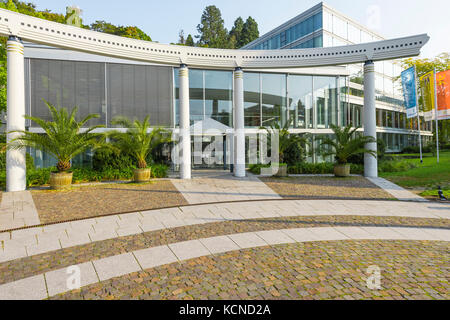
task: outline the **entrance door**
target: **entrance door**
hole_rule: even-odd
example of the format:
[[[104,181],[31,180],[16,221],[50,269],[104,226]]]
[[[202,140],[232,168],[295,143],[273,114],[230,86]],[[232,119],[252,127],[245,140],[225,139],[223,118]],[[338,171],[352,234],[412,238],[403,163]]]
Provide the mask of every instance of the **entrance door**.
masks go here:
[[[194,136],[191,139],[192,169],[219,169],[228,170],[229,166],[226,161],[227,155],[227,142],[226,135],[220,136],[215,136],[206,135],[202,136]],[[201,150],[199,149],[201,144]]]

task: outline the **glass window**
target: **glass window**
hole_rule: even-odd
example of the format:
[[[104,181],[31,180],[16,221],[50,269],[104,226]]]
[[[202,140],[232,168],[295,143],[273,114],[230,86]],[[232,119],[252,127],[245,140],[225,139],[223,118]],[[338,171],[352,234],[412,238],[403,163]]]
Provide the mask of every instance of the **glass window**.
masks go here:
[[[244,72],[244,108],[245,126],[250,127],[261,127],[261,117],[260,94],[260,75],[257,73],[252,73]]]
[[[190,121],[191,125],[196,122],[204,120],[204,102],[203,89],[204,85],[203,72],[202,70],[189,69],[189,78],[190,116]]]
[[[315,31],[321,29],[323,26],[323,19],[322,12],[320,12],[314,16],[314,29]]]
[[[267,127],[276,124],[284,125],[287,119],[286,96],[286,74],[261,74],[262,86],[262,126]]]
[[[106,124],[105,76],[105,63],[82,62],[36,59],[30,59],[31,69],[31,87],[30,108],[32,116],[37,116],[46,120],[52,119],[44,100],[57,107],[66,107],[70,112],[73,108],[78,107],[78,119],[80,120],[90,114],[98,114],[100,117],[96,119],[91,119],[86,126],[102,124]]]
[[[314,97],[316,106],[317,124],[317,128],[329,128],[331,124],[337,125],[338,123],[337,119],[338,115],[337,108],[337,81],[336,77],[314,77]]]
[[[322,36],[317,36],[319,37],[315,37],[314,40],[314,48],[319,48],[323,47],[323,40]]]
[[[291,121],[291,125],[295,128],[312,128],[313,126],[312,92],[312,76],[289,75],[288,79],[289,105],[289,116]]]
[[[232,104],[233,90],[232,86],[233,80],[233,73],[224,71],[212,71],[208,70],[204,71],[205,75],[205,118],[211,118],[228,126],[232,127]]]
[[[149,115],[151,125],[157,125],[170,126],[172,121],[172,87],[171,83],[172,79],[172,68],[168,67],[151,66],[116,64],[108,64],[108,122],[118,116],[124,116],[133,119],[142,119]]]

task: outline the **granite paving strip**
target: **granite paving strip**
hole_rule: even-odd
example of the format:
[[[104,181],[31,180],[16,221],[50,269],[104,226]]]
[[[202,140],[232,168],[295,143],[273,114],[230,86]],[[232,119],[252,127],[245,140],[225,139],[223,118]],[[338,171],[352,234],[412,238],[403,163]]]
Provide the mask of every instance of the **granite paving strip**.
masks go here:
[[[36,190],[31,192],[37,208],[41,222],[44,224],[99,216],[125,212],[154,209],[175,206],[180,206],[188,204],[182,195],[176,189],[170,180],[156,180],[151,183],[141,185],[139,184],[116,184],[79,187],[73,189],[69,191],[48,191]]]
[[[28,191],[22,191],[20,192],[13,192],[3,193],[1,198],[0,213],[0,231],[37,225],[41,223],[36,207],[30,192]]]
[[[162,266],[134,273],[56,296],[50,299],[94,300],[99,299],[167,299],[186,300],[223,299],[240,300],[293,299],[298,300],[321,299],[342,299],[349,300],[372,299],[437,299],[446,300],[450,299],[449,270],[450,260],[447,242],[405,241],[346,241],[342,242],[317,242],[299,243],[249,249],[220,254]],[[366,282],[368,268],[375,265],[381,269],[381,289],[369,289]]]
[[[369,182],[370,181],[384,190],[392,195],[399,200],[406,201],[419,201],[426,202],[430,201],[417,195],[383,178],[377,178],[368,178]]]
[[[283,198],[288,199],[376,199],[391,199],[395,197],[367,179],[363,177],[357,176],[338,179],[334,177],[314,176],[295,176],[286,178],[266,177],[260,178],[265,184],[277,193]]]
[[[114,256],[110,256],[99,260],[94,260],[93,263],[99,279],[103,281],[129,274],[142,270],[141,264],[138,257],[132,252]],[[199,257],[207,256],[211,255],[210,251],[198,240],[186,241],[168,245],[180,261],[184,261]],[[365,239],[351,238],[346,236],[337,228],[312,228],[287,230],[290,231],[307,231],[311,234],[310,238],[303,239],[301,242],[322,241],[325,239],[329,241],[350,240],[363,240]],[[410,239],[422,240],[420,232],[437,237],[442,237],[441,241],[450,241],[450,230],[447,230],[443,237],[441,234],[434,234],[434,229],[428,228],[403,228],[402,233],[398,233],[393,239],[389,234],[387,239],[409,240]],[[268,244],[254,232],[250,233],[245,233],[229,235],[228,238],[234,242],[242,249],[268,246]],[[9,291],[11,298],[19,296],[26,297],[26,292],[29,292],[32,287],[26,287],[22,285],[26,280],[35,281],[36,277],[33,277],[17,281],[20,285],[11,287],[11,284],[0,285],[0,294],[7,299]],[[370,228],[370,233],[374,235],[379,239],[385,239],[386,233],[392,232],[397,233],[394,230],[384,227]],[[36,298],[36,293],[33,293],[29,295]],[[92,277],[93,281],[97,281],[95,277]],[[282,232],[284,230],[275,230]],[[290,238],[288,243],[292,242]],[[144,259],[144,262],[148,259]]]
[[[319,201],[293,200],[280,200],[276,201],[208,204],[188,207],[179,207],[119,215],[107,216],[84,220],[14,231],[9,234],[0,233],[0,237],[5,240],[0,240],[0,263],[25,256],[30,256],[72,246],[113,239],[124,236],[130,236],[153,230],[203,224],[233,220],[249,220],[273,217],[274,218],[288,216],[338,216],[353,215],[356,211],[358,216],[398,216],[422,218],[450,218],[450,205],[430,203],[417,203],[386,201],[364,201],[326,200]],[[21,249],[21,245],[25,248],[25,252]]]
[[[192,225],[174,228],[151,231],[140,234],[94,242],[37,255],[27,257],[25,247],[11,247],[3,252],[3,257],[9,260],[0,264],[0,284],[17,280],[40,273],[87,262],[93,260],[138,250],[185,241],[214,237],[218,237],[230,234],[288,229],[318,227],[352,227],[354,232],[356,226],[359,233],[365,227],[381,226],[398,227],[430,227],[435,228],[435,233],[442,231],[444,235],[450,227],[450,219],[433,219],[398,217],[354,216],[305,216],[303,217],[283,217],[248,220],[227,221],[197,225]],[[268,243],[275,238],[257,234]],[[210,249],[207,243],[202,242],[206,248]]]
[[[237,178],[228,172],[224,171],[205,170],[205,171],[194,172],[193,180],[172,180],[172,182],[184,197],[190,204],[211,203],[218,202],[251,200],[268,199],[281,199],[278,194],[268,187],[255,176],[251,174],[244,178]]]

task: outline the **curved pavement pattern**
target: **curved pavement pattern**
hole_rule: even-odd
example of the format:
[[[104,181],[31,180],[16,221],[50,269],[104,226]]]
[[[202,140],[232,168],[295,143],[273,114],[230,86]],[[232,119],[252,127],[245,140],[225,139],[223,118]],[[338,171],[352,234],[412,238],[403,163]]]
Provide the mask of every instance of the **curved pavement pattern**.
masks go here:
[[[74,266],[80,270],[82,287],[143,270],[190,259],[233,251],[258,247],[275,246],[283,244],[325,241],[368,240],[397,240],[420,241],[450,241],[450,230],[423,228],[357,227],[346,227],[324,228],[303,228],[244,233],[182,242],[130,252],[93,261]],[[0,299],[45,299],[68,291],[68,280],[73,271],[73,269],[65,268],[13,282],[0,286]]]

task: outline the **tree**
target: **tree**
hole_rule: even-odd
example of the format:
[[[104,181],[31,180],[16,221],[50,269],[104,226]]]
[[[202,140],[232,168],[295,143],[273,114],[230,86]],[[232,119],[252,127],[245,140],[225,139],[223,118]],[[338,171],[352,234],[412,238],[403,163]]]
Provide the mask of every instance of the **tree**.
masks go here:
[[[98,114],[90,114],[80,121],[76,121],[77,108],[74,108],[70,114],[66,108],[58,109],[46,102],[52,117],[52,121],[46,121],[37,117],[25,116],[25,118],[34,122],[44,130],[45,134],[41,134],[27,131],[12,131],[15,133],[20,133],[21,136],[13,140],[8,144],[8,148],[15,149],[20,149],[26,147],[35,148],[49,153],[58,160],[57,166],[58,172],[64,172],[70,170],[71,166],[70,160],[90,148],[96,148],[102,146],[104,135],[93,133],[95,129],[105,127],[101,125],[93,126],[85,130],[81,131],[81,129],[89,120],[100,117]]]
[[[184,34],[184,30],[182,30],[184,29],[180,30],[179,35],[179,39],[177,44],[181,45],[185,45],[186,41]]]
[[[240,48],[253,41],[259,38],[259,33],[258,24],[250,15],[246,21],[243,26],[241,37],[239,38],[238,45],[237,43],[239,49]]]
[[[201,17],[201,23],[197,27],[199,34],[196,38],[199,38],[199,45],[201,46],[213,48],[229,48],[228,39],[228,33],[224,25],[224,21],[220,11],[216,6],[212,5],[205,8]]]
[[[190,33],[186,39],[185,45],[187,46],[191,46],[194,47],[195,45],[194,39],[193,38],[191,34]]]
[[[402,61],[402,67],[405,69],[415,66],[416,68],[418,77],[420,77],[431,71],[435,68],[437,72],[445,71],[450,69],[450,57],[449,53],[443,53],[432,59],[428,59],[412,58],[406,59]],[[450,139],[450,119],[438,121],[439,127],[439,141],[441,145],[447,144]],[[419,83],[418,91],[420,96],[419,101],[419,105],[423,111],[423,106],[421,94],[421,88]],[[433,124],[434,138],[434,144],[436,144],[436,130]]]
[[[149,134],[150,124],[150,117],[148,116],[142,121],[136,120],[133,122],[124,117],[118,117],[114,119],[112,123],[123,128],[127,128],[127,132],[123,133],[124,132],[114,131],[109,134],[114,144],[120,151],[135,157],[137,161],[137,165],[139,169],[145,169],[148,167],[146,159],[153,149],[154,149],[161,144],[171,142],[170,137],[164,129],[160,128],[153,129]]]
[[[344,165],[348,163],[349,158],[355,155],[367,153],[375,157],[377,156],[376,152],[365,148],[366,143],[376,142],[375,137],[354,135],[361,128],[353,128],[353,124],[350,124],[343,128],[334,125],[330,125],[334,133],[335,139],[328,137],[324,138],[321,144],[323,150],[322,153],[324,157],[329,156],[334,156],[337,164]]]
[[[137,27],[133,26],[116,26],[112,24],[105,21],[96,21],[90,25],[90,29],[94,31],[106,33],[124,37],[142,40],[148,41],[152,41],[151,37],[147,35],[147,34]]]
[[[229,40],[231,49],[232,48],[237,48],[240,41],[244,25],[244,20],[240,17],[238,17],[235,21],[233,26],[229,34]]]

